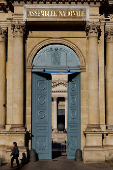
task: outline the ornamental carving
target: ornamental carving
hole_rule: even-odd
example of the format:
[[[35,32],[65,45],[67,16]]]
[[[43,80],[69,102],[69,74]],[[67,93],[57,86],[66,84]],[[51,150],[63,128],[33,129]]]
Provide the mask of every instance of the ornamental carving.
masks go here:
[[[75,151],[77,146],[77,142],[76,137],[75,138],[74,136],[70,138],[70,149]]]
[[[46,71],[51,71],[51,69],[57,72],[62,70],[66,72],[68,71],[69,72],[71,67],[71,69],[80,69],[80,62],[78,57],[76,53],[70,48],[64,45],[61,45],[56,44],[52,45],[49,45],[40,50],[36,55],[33,61],[32,66],[33,64],[33,69],[37,69],[38,72],[38,69],[42,69],[43,72],[43,70]]]
[[[12,24],[13,36],[23,36],[25,28],[25,24],[21,24],[19,21],[18,23]]]
[[[44,152],[45,151],[47,150],[47,137],[45,136],[39,136],[38,138],[37,136],[36,145],[37,143],[36,147],[37,145],[37,150],[40,151]]]
[[[105,33],[106,35],[106,41],[107,43],[112,42],[113,42],[113,26],[109,27],[106,27]]]
[[[57,48],[53,49],[51,49],[52,51],[51,50],[52,60],[52,64],[55,65],[60,65],[61,55],[61,51],[63,50],[60,50]]]
[[[0,41],[5,41],[5,37],[6,37],[7,30],[2,28],[1,26],[0,28]]]
[[[38,115],[39,119],[44,119],[46,114],[45,111],[46,110],[39,110]]]
[[[88,22],[86,26],[86,35],[89,37],[96,37],[94,36],[98,37],[98,40],[101,34],[100,25],[99,23],[92,22]]]
[[[54,88],[60,85],[62,85],[66,87],[67,87],[68,83],[60,80],[56,82],[52,82],[52,88]]]

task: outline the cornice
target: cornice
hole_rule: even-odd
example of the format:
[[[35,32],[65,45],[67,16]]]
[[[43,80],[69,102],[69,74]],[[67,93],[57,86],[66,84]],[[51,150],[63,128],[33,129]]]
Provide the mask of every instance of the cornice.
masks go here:
[[[51,3],[56,4],[60,4],[58,3],[62,4],[69,3],[67,4],[75,3],[75,4],[79,3],[84,4],[84,3],[86,4],[95,3],[93,4],[100,3],[104,3],[109,1],[107,0],[5,0],[1,3],[0,1],[1,10],[4,10],[2,11],[7,12],[8,10],[12,10],[10,11],[14,12],[14,5],[23,4],[23,5],[26,4],[38,4],[40,3],[47,4],[45,3],[49,4],[47,3],[53,4]]]
[[[100,14],[104,14],[102,13],[106,14],[104,15],[113,14],[113,0],[2,0],[4,1],[0,1],[0,11],[4,11],[2,12],[7,13],[9,11],[14,12],[14,6],[16,5],[20,6],[20,5],[22,6],[26,4],[35,4],[33,5],[38,4],[74,4],[72,5],[76,4],[87,5],[91,6],[92,4],[97,5],[101,6],[100,7]]]

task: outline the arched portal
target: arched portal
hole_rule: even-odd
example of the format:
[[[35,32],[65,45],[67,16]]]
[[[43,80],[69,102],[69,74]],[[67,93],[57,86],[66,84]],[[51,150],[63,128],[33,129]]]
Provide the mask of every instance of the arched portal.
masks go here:
[[[32,63],[33,67],[33,71],[48,71],[63,72],[72,71],[72,72],[81,70],[80,69],[80,62],[78,57],[76,53],[70,48],[64,45],[55,44],[51,44],[41,49],[35,56]]]
[[[76,53],[70,48],[64,45],[58,44],[51,44],[46,46],[38,51],[33,59],[32,64],[33,67],[32,72],[32,137],[32,146],[36,151],[40,159],[52,159],[52,142],[59,144],[60,150],[64,144],[67,149],[67,155],[69,159],[75,159],[75,153],[76,149],[80,148],[80,133],[81,135],[80,128],[80,62],[78,57]],[[63,136],[60,135],[63,134]],[[64,127],[63,125],[64,122]]]

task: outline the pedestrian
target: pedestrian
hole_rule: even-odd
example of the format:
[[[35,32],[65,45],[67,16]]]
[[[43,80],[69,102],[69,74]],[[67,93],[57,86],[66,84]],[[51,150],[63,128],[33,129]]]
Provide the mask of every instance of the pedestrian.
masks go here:
[[[19,168],[19,162],[18,158],[19,156],[19,152],[18,147],[16,142],[13,142],[14,147],[13,148],[12,152],[10,156],[14,156],[11,158],[11,164],[10,168],[13,168],[13,162],[15,158],[16,160],[17,165]]]

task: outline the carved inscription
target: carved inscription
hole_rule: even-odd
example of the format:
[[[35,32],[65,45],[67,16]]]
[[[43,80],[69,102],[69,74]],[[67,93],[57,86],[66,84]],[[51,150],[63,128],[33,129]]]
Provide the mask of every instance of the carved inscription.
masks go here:
[[[72,18],[79,18],[81,19],[86,17],[86,9],[29,9],[28,7],[27,12],[27,18],[69,18],[67,17]]]
[[[27,20],[38,20],[36,21],[41,20],[50,20],[54,19],[61,20],[87,20],[88,22],[89,18],[89,7],[87,6],[61,6],[63,5],[57,6],[59,5],[54,6],[46,5],[47,6],[38,5],[34,6],[30,5],[25,5],[24,8],[24,19]]]

